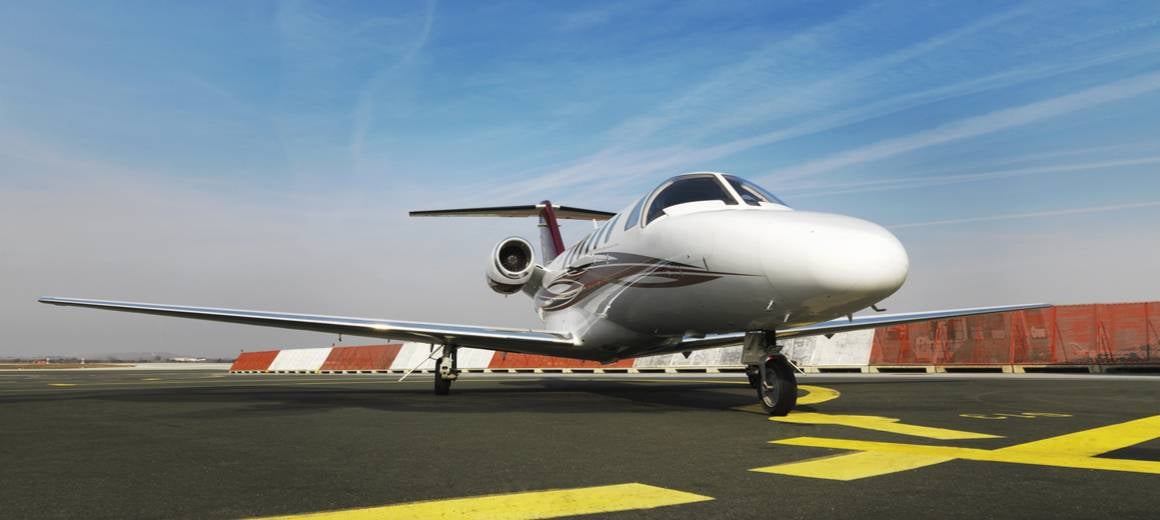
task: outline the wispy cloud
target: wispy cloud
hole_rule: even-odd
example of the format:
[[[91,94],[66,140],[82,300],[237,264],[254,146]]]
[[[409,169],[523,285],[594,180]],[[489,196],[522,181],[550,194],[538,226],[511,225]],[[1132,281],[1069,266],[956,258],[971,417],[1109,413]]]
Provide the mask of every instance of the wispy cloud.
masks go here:
[[[816,175],[849,166],[878,160],[932,146],[1000,131],[1077,111],[1110,102],[1137,96],[1160,88],[1160,73],[1152,73],[1114,82],[1046,100],[968,118],[935,128],[845,151],[828,158],[810,162],[794,167],[778,171],[767,177],[771,180],[783,181]]]
[[[803,101],[802,96],[812,95],[814,88],[869,75],[973,33],[1015,17],[1020,11],[995,16],[926,42],[899,51],[871,63],[854,67],[854,72],[838,71],[836,75],[787,89],[797,94],[768,94],[764,97],[779,97],[783,115],[794,112],[814,113],[800,122],[772,130],[713,144],[674,143],[664,147],[641,146],[643,140],[665,128],[688,127],[696,134],[703,134],[706,128],[729,129],[771,119],[773,109],[740,99],[725,101],[722,106],[742,106],[740,114],[697,105],[694,100],[714,91],[718,82],[744,84],[759,80],[752,64],[761,60],[753,57],[690,90],[667,105],[659,113],[628,119],[608,132],[618,140],[616,144],[546,174],[529,177],[524,173],[518,186],[504,188],[509,195],[523,197],[565,187],[579,185],[611,187],[625,183],[624,178],[662,172],[672,173],[759,147],[850,126],[938,102],[999,89],[1154,54],[1160,47],[1155,44],[1112,49],[1059,62],[1020,65],[1001,72],[972,77],[953,83],[917,90],[908,90],[860,103],[850,108],[831,110]],[[1054,105],[1031,104],[1020,108],[1044,110],[1055,109],[1059,115],[1071,111],[1064,104],[1086,102],[1091,106],[1099,102],[1079,94],[1099,95],[1097,88],[1069,97],[1056,98]],[[837,167],[839,157],[831,158],[833,163],[817,161],[768,175],[762,180],[780,182],[799,177],[798,173],[818,168],[825,170]],[[807,31],[810,37],[842,27],[843,19]],[[1021,115],[1015,109],[990,115],[1012,118]],[[1052,116],[1045,111],[1026,123]],[[685,112],[686,122],[672,113]],[[1011,119],[1004,128],[1020,125]],[[941,143],[967,136],[955,138],[947,135]],[[987,133],[984,129],[977,129],[975,135]],[[960,131],[973,131],[965,125]],[[1117,85],[1106,85],[1110,91]]]
[[[1160,164],[1160,156],[1142,158],[1042,166],[953,175],[919,176],[858,182],[834,184],[827,187],[817,187],[801,192],[786,192],[795,199],[828,196],[845,194],[922,188],[927,187],[1036,175],[1090,171],[1101,171],[1116,168],[1154,164]]]
[[[936,226],[1012,220],[1097,213],[1123,210],[1160,207],[1160,201],[1089,207],[1072,208],[1057,210],[972,217],[900,224],[888,225],[889,229],[901,229]]]
[[[354,115],[354,121],[350,143],[352,162],[357,169],[363,154],[363,147],[367,133],[373,123],[376,111],[384,88],[399,70],[411,63],[427,43],[435,20],[436,0],[429,0],[417,34],[412,41],[395,61],[379,69],[363,88],[359,96]]]

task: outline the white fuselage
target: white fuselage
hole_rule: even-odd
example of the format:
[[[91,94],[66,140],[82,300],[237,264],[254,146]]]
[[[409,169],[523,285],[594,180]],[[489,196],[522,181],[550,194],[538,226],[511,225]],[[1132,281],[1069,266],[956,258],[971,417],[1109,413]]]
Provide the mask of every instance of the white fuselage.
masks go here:
[[[698,201],[672,206],[643,226],[639,221],[626,225],[627,213],[640,210],[640,205],[624,210],[586,238],[548,263],[535,299],[538,312],[549,329],[572,332],[579,348],[593,351],[594,357],[630,357],[660,350],[686,337],[743,330],[775,330],[807,325],[833,319],[867,308],[894,293],[906,280],[909,259],[902,245],[889,231],[873,223],[841,215],[794,211],[782,205],[727,205],[719,201]]]

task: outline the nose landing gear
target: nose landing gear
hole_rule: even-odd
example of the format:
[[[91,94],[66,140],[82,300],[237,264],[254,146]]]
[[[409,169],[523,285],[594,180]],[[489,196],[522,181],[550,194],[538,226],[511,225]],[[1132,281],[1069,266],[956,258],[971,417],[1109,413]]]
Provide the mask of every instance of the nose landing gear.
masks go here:
[[[751,331],[746,334],[742,355],[742,361],[746,366],[746,372],[750,386],[756,389],[758,399],[765,411],[772,416],[785,416],[796,406],[797,388],[796,377],[793,369],[786,357],[780,352],[780,347],[776,345],[776,337],[774,331]]]

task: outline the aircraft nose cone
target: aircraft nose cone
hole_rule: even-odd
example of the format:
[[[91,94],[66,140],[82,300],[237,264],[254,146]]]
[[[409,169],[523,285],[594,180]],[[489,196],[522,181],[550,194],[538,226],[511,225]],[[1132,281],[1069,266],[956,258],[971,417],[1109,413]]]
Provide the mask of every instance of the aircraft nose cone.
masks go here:
[[[850,218],[838,226],[818,231],[822,235],[815,244],[812,274],[826,288],[862,292],[884,298],[899,289],[905,281],[908,271],[909,261],[906,251],[896,237],[883,227],[863,220]]]
[[[893,294],[906,280],[909,264],[907,253],[896,237],[883,227],[864,220],[837,215],[821,214],[800,214],[792,224],[766,242],[764,263],[766,274],[775,287],[795,286],[842,296],[842,300],[875,302]]]

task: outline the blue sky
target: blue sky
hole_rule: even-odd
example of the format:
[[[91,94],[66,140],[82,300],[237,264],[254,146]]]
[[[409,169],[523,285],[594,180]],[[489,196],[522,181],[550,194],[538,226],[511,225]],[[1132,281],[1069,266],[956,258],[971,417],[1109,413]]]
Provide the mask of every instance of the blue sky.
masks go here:
[[[546,199],[616,211],[669,175],[708,168],[757,180],[799,209],[842,212],[892,226],[912,253],[912,283],[895,298],[906,308],[1037,300],[1157,299],[1160,287],[1147,266],[1160,256],[1160,7],[1154,2],[905,2],[25,2],[0,5],[0,202],[6,202],[5,236],[38,246],[3,265],[23,281],[9,282],[20,299],[47,291],[150,300],[167,295],[180,303],[249,304],[311,312],[329,309],[417,319],[480,322],[525,320],[527,302],[475,311],[488,295],[477,273],[489,245],[506,234],[535,234],[525,225],[505,223],[406,223],[404,210],[452,205],[524,203]],[[384,255],[388,259],[347,267],[348,283],[315,273],[327,256],[302,256],[284,273],[262,268],[270,251],[302,252],[320,245],[345,257]],[[469,273],[423,286],[393,273],[406,254],[443,258],[435,267]],[[466,287],[461,319],[443,317],[440,303],[399,305],[401,291],[431,292],[441,285]],[[357,293],[367,275],[396,290],[381,297],[342,299],[330,295],[335,282]],[[318,281],[273,291],[240,266]],[[140,260],[122,252],[144,236],[151,252]],[[207,284],[162,275],[161,271],[224,281]],[[6,308],[47,319],[14,299]],[[178,219],[195,240],[169,233]],[[51,208],[52,216],[29,221],[24,214]],[[141,270],[159,270],[152,281],[142,281]],[[578,239],[584,224],[568,229]]]

